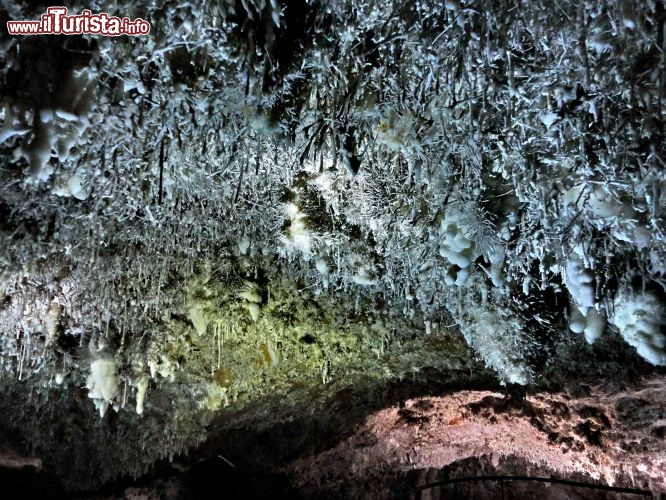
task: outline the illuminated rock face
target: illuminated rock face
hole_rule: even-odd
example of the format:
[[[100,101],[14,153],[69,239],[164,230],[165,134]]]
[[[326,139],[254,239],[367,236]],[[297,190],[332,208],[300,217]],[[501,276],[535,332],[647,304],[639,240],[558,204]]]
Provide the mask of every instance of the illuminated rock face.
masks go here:
[[[663,381],[658,377],[644,382],[640,387],[615,394],[597,390],[585,394],[565,391],[561,394],[535,394],[524,399],[507,397],[487,392],[461,391],[446,396],[409,399],[370,415],[356,431],[332,448],[296,461],[286,468],[298,478],[298,485],[306,491],[327,491],[355,497],[363,497],[373,491],[381,497],[393,498],[444,479],[500,475],[568,479],[588,484],[603,484],[645,491],[666,491],[666,482],[663,473],[666,462],[661,452],[665,421],[652,419],[660,413],[666,393]],[[436,493],[499,491],[497,485],[471,482],[457,486],[435,488]],[[535,491],[543,489],[542,485],[508,483],[504,484],[506,492]]]
[[[636,424],[647,438],[632,434],[636,392],[666,365],[664,325],[666,294],[666,184],[663,173],[663,2],[524,2],[516,6],[453,1],[366,1],[244,0],[134,5],[112,0],[108,10],[150,22],[150,34],[138,36],[0,36],[0,388],[0,426],[19,433],[47,470],[58,474],[68,488],[96,488],[123,475],[140,476],[166,457],[188,467],[203,456],[217,456],[273,475],[279,462],[295,481],[321,481],[329,459],[373,473],[381,469],[343,448],[353,429],[379,419],[377,444],[356,443],[388,468],[408,473],[475,460],[501,468],[506,455],[530,463],[535,449],[549,458],[546,467],[566,475],[586,473],[607,480],[635,476],[656,488],[654,451],[637,449],[663,432],[660,414]],[[443,420],[418,404],[443,409],[474,389],[531,395],[518,409],[485,399],[500,416],[513,411],[525,443],[501,420],[456,416]],[[416,443],[381,434],[403,423],[409,428],[429,422],[434,443],[440,435],[477,444],[424,455],[404,449]],[[564,404],[572,419],[556,417],[537,394],[570,391],[581,381],[594,388]],[[11,2],[2,11],[8,19],[40,19],[33,2]],[[6,464],[38,463],[17,448]],[[630,470],[621,470],[616,447],[633,454]],[[247,448],[218,436],[238,436],[242,426]],[[403,407],[387,393],[405,387]],[[629,426],[633,441],[623,441],[614,431]],[[583,416],[583,400],[602,412]],[[633,394],[621,403],[613,399],[628,388]],[[315,447],[304,451],[306,430]],[[277,448],[261,448],[261,437]],[[501,437],[514,436],[515,449]],[[599,382],[616,388],[597,391]]]

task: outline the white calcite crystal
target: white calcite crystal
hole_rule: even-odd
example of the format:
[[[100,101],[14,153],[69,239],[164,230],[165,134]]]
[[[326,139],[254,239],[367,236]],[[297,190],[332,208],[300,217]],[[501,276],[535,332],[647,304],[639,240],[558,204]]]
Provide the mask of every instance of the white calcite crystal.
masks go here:
[[[90,368],[90,373],[87,380],[88,397],[92,399],[102,418],[107,410],[110,403],[113,403],[119,392],[119,382],[116,361],[112,358],[99,358],[92,362]]]
[[[593,271],[585,266],[583,260],[573,253],[565,267],[564,274],[564,281],[571,296],[572,303],[570,311],[569,327],[572,332],[584,334],[586,341],[592,345],[604,332],[606,325],[606,311],[595,302],[595,276]]]
[[[440,237],[439,252],[451,265],[445,278],[446,283],[450,285],[463,285],[467,280],[470,274],[470,267],[479,255],[478,251],[474,242],[466,236],[465,228],[456,217],[448,214],[442,221],[440,227]]]
[[[666,337],[663,332],[666,324],[666,309],[654,294],[647,292],[633,294],[626,289],[619,292],[614,301],[614,313],[611,321],[618,329],[625,341],[635,348],[640,356],[653,365],[666,365]]]
[[[150,380],[148,376],[144,376],[139,379],[136,385],[137,389],[136,400],[136,413],[140,415],[144,410],[144,406],[145,398],[149,384]]]

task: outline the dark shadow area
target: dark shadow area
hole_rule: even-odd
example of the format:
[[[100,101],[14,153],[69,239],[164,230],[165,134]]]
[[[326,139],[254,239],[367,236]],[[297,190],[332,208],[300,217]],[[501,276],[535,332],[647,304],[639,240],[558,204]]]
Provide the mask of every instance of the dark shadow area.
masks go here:
[[[55,475],[38,471],[34,467],[26,466],[19,469],[12,469],[0,468],[0,496],[6,500],[17,499],[59,499],[70,498],[62,486],[59,479]]]
[[[280,398],[268,398],[254,406],[251,416],[243,411],[223,413],[211,425],[210,437],[204,445],[194,453],[212,457],[219,453],[236,465],[251,470],[266,470],[284,465],[294,460],[320,453],[331,448],[350,435],[371,414],[381,409],[399,405],[405,400],[428,396],[442,396],[460,390],[503,390],[491,371],[480,369],[473,376],[468,372],[428,373],[424,370],[419,379],[401,382],[396,381],[383,385],[373,385],[369,382],[342,389],[326,401],[322,408],[312,413],[306,406],[299,415],[288,417],[281,406],[285,402]],[[262,423],[257,421],[256,415],[265,415],[268,419]]]
[[[378,410],[395,405],[412,398],[450,394],[458,390],[502,390],[492,372],[480,367],[472,373],[467,371],[441,373],[425,370],[414,380],[384,384],[368,381],[341,389],[325,401],[319,410],[313,411],[308,405],[318,398],[304,391],[295,391],[288,396],[272,396],[254,402],[250,409],[222,411],[209,425],[209,439],[199,447],[175,457],[171,463],[168,459],[157,461],[150,472],[137,480],[127,476],[108,484],[94,493],[94,498],[103,497],[122,498],[128,488],[148,488],[152,490],[163,488],[164,482],[175,481],[178,485],[178,493],[172,498],[187,499],[248,498],[266,499],[273,498],[308,498],[292,488],[289,478],[275,471],[294,460],[311,456],[333,447],[350,435],[370,415]],[[299,415],[292,412],[294,400],[302,402],[303,410]],[[93,498],[88,494],[81,493],[81,499]],[[285,398],[293,400],[286,404]]]
[[[278,474],[256,473],[234,467],[222,459],[217,457],[202,461],[185,470],[165,464],[156,467],[154,472],[137,480],[125,478],[106,486],[96,492],[76,493],[69,492],[67,498],[79,500],[142,498],[157,498],[167,500],[260,499],[272,499],[287,498],[297,500],[301,498],[300,494],[292,487],[287,477]],[[51,498],[46,495],[40,498]]]

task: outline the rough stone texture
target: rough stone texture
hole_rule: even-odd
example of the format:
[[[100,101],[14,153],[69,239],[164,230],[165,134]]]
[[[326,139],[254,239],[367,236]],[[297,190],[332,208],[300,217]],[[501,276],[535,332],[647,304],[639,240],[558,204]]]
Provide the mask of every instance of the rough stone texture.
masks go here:
[[[487,392],[460,391],[448,396],[412,399],[373,414],[349,437],[331,449],[297,461],[285,468],[298,479],[299,487],[315,496],[317,491],[348,492],[352,497],[369,498],[379,490],[379,497],[389,498],[394,488],[401,488],[402,474],[416,470],[455,470],[449,466],[465,460],[485,457],[486,467],[476,469],[475,474],[502,475],[514,464],[520,465],[525,475],[549,472],[560,478],[584,477],[587,481],[651,490],[656,493],[666,492],[666,457],[663,452],[663,420],[666,409],[666,387],[662,377],[644,381],[641,387],[608,394],[598,387],[590,388],[587,394],[567,392],[560,394],[539,393],[518,399]],[[471,485],[461,489],[478,487]]]
[[[165,462],[141,486],[120,483],[107,490],[107,498],[141,498],[216,498],[220,491],[249,498],[411,498],[418,499],[461,498],[544,498],[548,499],[637,498],[635,494],[610,492],[576,485],[540,483],[526,480],[467,481],[430,488],[425,487],[441,481],[487,476],[513,476],[563,479],[590,485],[607,485],[660,495],[666,492],[666,458],[663,451],[663,417],[666,406],[666,387],[662,376],[643,379],[640,386],[608,391],[605,387],[573,386],[559,393],[537,392],[522,398],[492,391],[452,391],[444,384],[429,389],[442,395],[413,397],[413,392],[427,392],[426,388],[391,386],[375,401],[368,400],[368,392],[347,390],[336,394],[320,414],[301,417],[276,425],[285,415],[276,414],[271,422],[256,422],[261,412],[235,412],[233,425],[218,422],[213,437],[190,457],[180,456],[171,464]],[[280,412],[281,405],[267,401],[265,409]]]

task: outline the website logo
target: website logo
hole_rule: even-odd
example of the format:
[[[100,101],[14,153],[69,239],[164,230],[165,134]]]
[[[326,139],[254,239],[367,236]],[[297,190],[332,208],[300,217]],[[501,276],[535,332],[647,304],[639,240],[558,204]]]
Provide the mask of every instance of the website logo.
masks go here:
[[[132,20],[126,17],[121,18],[103,13],[94,14],[88,9],[83,10],[80,15],[67,15],[68,9],[63,6],[54,6],[47,8],[47,13],[43,13],[40,20],[24,21],[7,21],[7,28],[10,35],[35,35],[50,34],[57,35],[61,34],[72,35],[87,34],[109,36],[119,36],[124,35],[135,36],[148,34],[151,28],[149,22],[139,18]]]

